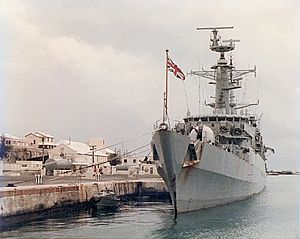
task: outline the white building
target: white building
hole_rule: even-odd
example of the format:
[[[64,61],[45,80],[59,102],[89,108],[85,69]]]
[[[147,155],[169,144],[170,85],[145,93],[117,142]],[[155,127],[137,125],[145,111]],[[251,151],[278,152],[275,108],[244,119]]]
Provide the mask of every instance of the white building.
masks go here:
[[[42,132],[36,131],[38,132],[32,133],[32,132],[25,135],[25,139],[28,143],[30,146],[34,146],[38,148],[51,149],[55,147],[56,146],[54,143],[54,137],[48,134]]]
[[[12,162],[14,162],[18,160],[29,160],[27,159],[42,157],[42,150],[35,146],[30,145],[30,144],[26,138],[23,138],[6,133],[1,135],[1,138],[4,137],[5,147],[6,145],[8,147],[8,151],[5,157],[5,161]]]
[[[29,145],[29,144],[26,140],[21,138],[21,137],[16,136],[6,133],[4,135],[5,140],[5,144],[6,146],[19,147],[28,147]]]
[[[80,172],[85,175],[86,178],[91,178],[97,174],[111,174],[111,169],[110,165],[108,161],[110,156],[115,154],[115,152],[107,148],[103,149],[103,144],[100,148],[94,143],[91,147],[87,144],[79,142],[65,140],[61,140],[55,148],[49,150],[49,158],[58,161],[61,159],[66,159],[71,162],[73,170]]]
[[[0,161],[0,176],[12,176],[29,175],[40,174],[42,170],[42,162],[40,161],[17,161],[14,163]]]
[[[121,162],[122,165],[133,166],[139,165],[142,162],[143,158],[134,156],[124,156],[126,157],[122,157]]]
[[[140,168],[140,170],[139,174],[144,175],[154,175],[158,176],[159,175],[157,171],[157,168],[155,164],[151,162],[152,163],[147,162],[149,163],[141,163]]]
[[[72,162],[86,164],[84,165],[95,163],[103,163],[107,162],[108,158],[108,153],[104,150],[97,150],[96,146],[93,154],[91,147],[88,145],[84,143],[72,141],[65,140],[61,140],[56,147],[48,151],[49,153],[49,158],[63,158],[70,159]]]
[[[99,149],[103,148],[105,147],[105,143],[104,139],[100,138],[90,138],[87,143],[87,145],[92,146],[94,146],[98,148]]]
[[[116,166],[114,172],[116,174],[132,176],[143,175],[153,175],[158,176],[158,173],[154,161],[144,161],[145,157],[130,155],[132,156],[126,156],[121,158],[121,164]]]

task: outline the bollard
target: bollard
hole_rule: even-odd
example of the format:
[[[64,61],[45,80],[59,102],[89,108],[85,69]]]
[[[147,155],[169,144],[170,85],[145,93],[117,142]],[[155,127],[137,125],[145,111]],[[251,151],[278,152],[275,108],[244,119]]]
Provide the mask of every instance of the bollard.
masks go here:
[[[37,176],[39,175],[34,175],[35,177],[35,183],[38,184],[38,177]]]
[[[41,175],[34,175],[35,177],[35,183],[38,184],[42,184],[43,182],[43,176]]]
[[[96,181],[101,181],[101,174],[97,174],[95,175],[96,177]]]

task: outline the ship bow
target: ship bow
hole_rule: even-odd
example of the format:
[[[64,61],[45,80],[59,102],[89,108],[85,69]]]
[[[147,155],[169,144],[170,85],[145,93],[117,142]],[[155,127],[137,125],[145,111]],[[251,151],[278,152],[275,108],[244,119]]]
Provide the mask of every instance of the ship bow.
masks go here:
[[[166,129],[158,129],[154,134],[152,140],[152,146],[154,157],[157,161],[157,166],[158,172],[165,182],[167,186],[171,196],[173,204],[176,211],[176,179],[177,179],[183,164],[185,156],[187,153],[189,142],[190,141],[188,137],[170,130]]]

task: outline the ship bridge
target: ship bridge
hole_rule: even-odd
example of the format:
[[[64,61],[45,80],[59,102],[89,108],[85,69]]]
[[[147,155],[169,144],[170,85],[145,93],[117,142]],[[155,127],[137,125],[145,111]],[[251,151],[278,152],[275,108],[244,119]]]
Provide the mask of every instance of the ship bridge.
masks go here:
[[[193,116],[185,117],[184,120],[185,123],[194,122],[220,122],[224,121],[229,122],[244,122],[255,127],[256,127],[256,120],[255,116],[251,116],[235,115],[221,115],[223,114],[218,115],[212,114],[214,115]]]
[[[257,120],[255,116],[243,115],[232,115],[214,114],[209,115],[205,115],[191,116],[184,118],[184,122],[178,123],[175,128],[176,131],[186,135],[190,135],[195,129],[200,134],[195,138],[201,138],[203,128],[206,127],[210,128],[215,136],[214,143],[220,147],[226,147],[226,149],[237,154],[242,150],[243,154],[249,151],[249,147],[253,147],[260,153],[262,149],[261,145],[262,141],[259,130],[257,126]]]

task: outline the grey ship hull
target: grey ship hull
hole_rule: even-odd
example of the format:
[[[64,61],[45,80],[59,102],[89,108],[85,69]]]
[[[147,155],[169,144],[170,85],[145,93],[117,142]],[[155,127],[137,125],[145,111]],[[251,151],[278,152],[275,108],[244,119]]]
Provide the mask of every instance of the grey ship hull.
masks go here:
[[[189,137],[177,133],[166,129],[160,129],[154,133],[152,143],[156,150],[159,159],[157,163],[158,172],[165,182],[170,193],[176,214],[177,213],[187,212],[229,203],[245,199],[260,192],[264,189],[266,177],[265,170],[264,161],[261,156],[253,151],[249,151],[249,157],[245,159],[238,158],[237,156],[211,144],[202,142],[197,151],[197,156],[198,160],[186,165],[185,157],[187,153],[190,141]]]

